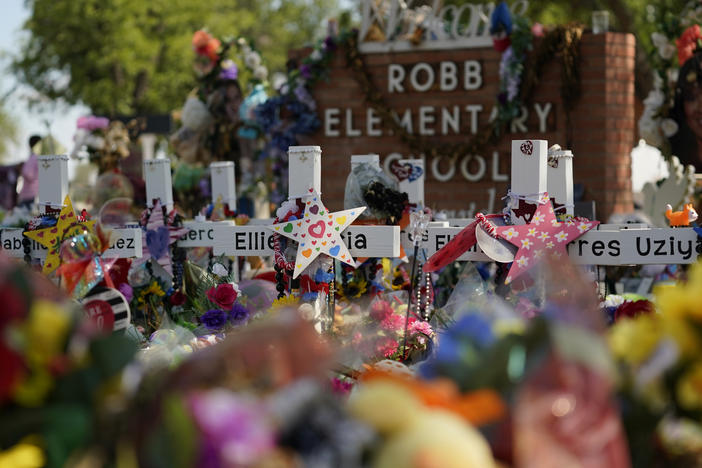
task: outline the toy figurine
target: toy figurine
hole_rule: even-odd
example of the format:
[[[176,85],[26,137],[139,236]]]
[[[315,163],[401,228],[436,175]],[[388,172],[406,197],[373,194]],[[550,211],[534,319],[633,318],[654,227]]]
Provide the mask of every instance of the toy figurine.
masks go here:
[[[697,221],[698,215],[696,211],[691,204],[685,204],[683,211],[679,211],[673,212],[670,204],[666,204],[666,217],[669,221],[670,226],[673,227],[689,226],[691,222]]]

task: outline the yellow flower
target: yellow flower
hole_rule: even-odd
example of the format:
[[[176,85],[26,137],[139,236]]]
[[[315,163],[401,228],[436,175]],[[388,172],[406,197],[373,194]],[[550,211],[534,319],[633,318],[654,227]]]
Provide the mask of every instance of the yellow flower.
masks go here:
[[[361,297],[367,290],[367,280],[363,277],[355,277],[347,283],[345,288],[339,288],[339,298],[341,301],[350,302],[350,299],[356,299]]]
[[[696,410],[702,408],[702,362],[698,362],[692,366],[677,383],[677,394],[680,405],[684,408],[690,410]]]
[[[608,339],[611,350],[616,357],[632,365],[638,365],[645,361],[655,349],[663,334],[658,317],[647,315],[642,315],[632,319],[628,319],[617,321],[614,326],[610,328],[608,335]]]
[[[4,451],[0,451],[0,468],[39,468],[45,465],[46,461],[43,451],[34,440],[34,437],[26,437],[20,442]]]
[[[145,298],[150,294],[154,294],[159,297],[165,296],[165,293],[161,287],[156,281],[152,281],[149,286],[149,287],[143,290],[139,293],[139,297],[138,301],[141,305],[145,302]]]
[[[40,299],[33,302],[30,311],[29,318],[24,329],[26,337],[27,357],[30,363],[34,365],[45,365],[50,359],[63,351],[71,322],[71,315],[69,310],[55,303]]]
[[[47,395],[53,387],[53,380],[48,372],[43,367],[32,369],[32,373],[28,376],[18,385],[14,388],[14,400],[20,405],[27,407],[38,407],[43,403]]]
[[[281,298],[276,299],[272,304],[270,309],[275,311],[280,309],[287,308],[296,307],[299,302],[299,298],[293,295],[289,295]]]

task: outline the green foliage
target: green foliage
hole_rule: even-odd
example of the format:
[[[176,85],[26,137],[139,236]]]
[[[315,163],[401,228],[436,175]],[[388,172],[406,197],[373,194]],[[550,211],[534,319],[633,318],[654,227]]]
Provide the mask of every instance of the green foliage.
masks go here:
[[[205,3],[195,0],[27,0],[31,15],[23,27],[30,35],[13,62],[13,68],[20,79],[50,99],[64,98],[69,103],[83,102],[98,114],[110,115],[123,114],[166,113],[180,106],[188,92],[195,86],[195,77],[191,66],[194,55],[191,46],[192,35],[197,29],[205,28],[217,37],[248,37],[254,41],[272,71],[283,70],[288,49],[299,47],[312,40],[323,24],[323,20],[336,12],[337,0],[211,0]]]

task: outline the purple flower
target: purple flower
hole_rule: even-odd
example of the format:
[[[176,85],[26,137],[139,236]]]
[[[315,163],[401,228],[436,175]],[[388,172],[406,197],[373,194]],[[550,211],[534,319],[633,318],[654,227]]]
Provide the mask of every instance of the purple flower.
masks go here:
[[[265,416],[264,409],[258,403],[241,397],[224,389],[216,389],[206,392],[191,394],[188,400],[191,413],[206,442],[199,461],[203,462],[207,461],[212,462],[215,457],[220,463],[213,466],[251,466],[274,447],[275,443],[273,431]],[[202,462],[199,466],[205,466]]]
[[[224,311],[217,309],[211,309],[204,314],[200,317],[201,323],[205,325],[209,329],[214,330],[218,330],[224,327],[227,321],[227,315]]]
[[[229,80],[233,81],[238,79],[238,69],[235,63],[231,63],[231,65],[225,68],[223,68],[218,77],[223,80]]]
[[[229,312],[228,317],[230,323],[237,326],[246,324],[248,322],[250,313],[248,309],[239,303],[235,303]]]
[[[304,78],[309,79],[311,76],[311,67],[307,64],[303,64],[299,69],[301,74]]]
[[[328,36],[324,41],[324,45],[323,45],[326,50],[332,52],[336,50],[337,46],[333,37],[332,36]]]
[[[133,290],[131,286],[127,283],[123,283],[118,286],[118,290],[122,293],[128,303],[132,300],[133,296]]]

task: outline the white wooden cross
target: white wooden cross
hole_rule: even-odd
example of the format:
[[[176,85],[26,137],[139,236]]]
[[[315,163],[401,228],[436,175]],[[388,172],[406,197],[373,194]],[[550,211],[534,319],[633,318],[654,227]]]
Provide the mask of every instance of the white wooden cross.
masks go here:
[[[215,225],[214,230],[213,254],[217,255],[238,256],[269,256],[274,254],[274,241],[273,232],[264,225],[272,224],[272,220],[261,221],[252,219],[250,224],[245,226]],[[342,237],[353,257],[398,257],[400,253],[400,228],[395,226],[352,225],[343,231]],[[295,199],[309,194],[310,189],[321,194],[321,148],[317,146],[292,146],[288,150],[289,166],[289,199]]]
[[[568,246],[569,257],[575,264],[590,265],[634,265],[657,264],[685,264],[694,263],[702,250],[702,240],[692,228],[658,228],[639,224],[633,225],[601,224],[596,228],[587,232]],[[569,208],[572,204],[572,157],[567,150],[560,155],[558,169],[547,166],[546,141],[532,140],[532,154],[528,155],[522,150],[530,147],[522,144],[529,140],[517,140],[512,143],[512,192],[521,195],[548,191],[550,196],[556,195],[556,202]],[[430,228],[421,246],[429,257],[449,242],[464,227],[435,226]],[[493,261],[476,245],[457,259],[459,261]],[[403,232],[402,243],[407,250],[412,244]],[[531,174],[533,180],[524,180],[525,174]],[[466,225],[473,220],[466,219],[461,224]],[[547,183],[542,185],[542,178],[546,179]]]
[[[58,208],[62,206],[68,191],[68,156],[64,155],[38,156],[38,179],[39,185],[38,204],[42,213],[46,212],[46,207]],[[142,257],[142,240],[140,228],[121,228],[114,230],[111,236],[111,245],[102,255],[107,258],[119,258]],[[1,228],[0,233],[0,246],[10,257],[19,258],[24,257],[23,228]],[[30,248],[30,257],[43,260],[47,254],[47,248],[35,241],[31,241]]]

